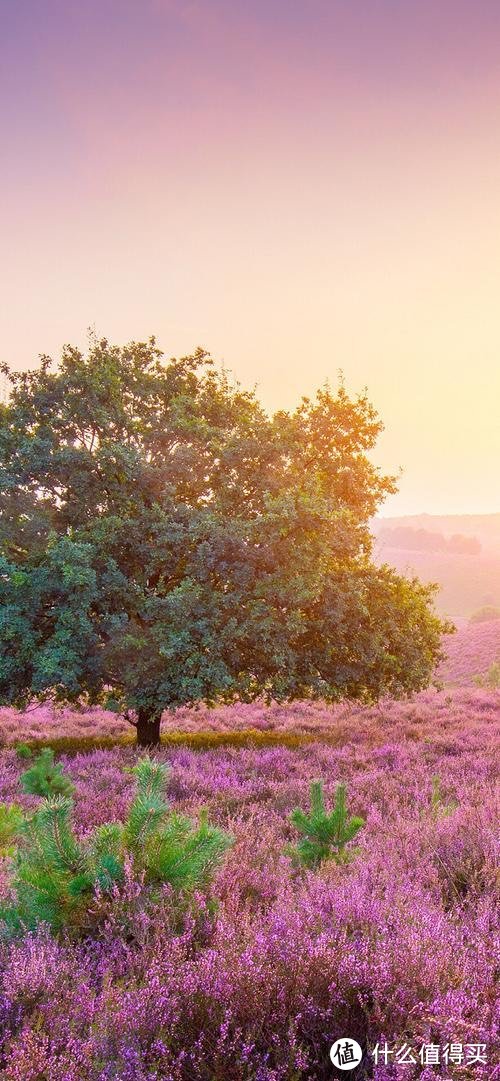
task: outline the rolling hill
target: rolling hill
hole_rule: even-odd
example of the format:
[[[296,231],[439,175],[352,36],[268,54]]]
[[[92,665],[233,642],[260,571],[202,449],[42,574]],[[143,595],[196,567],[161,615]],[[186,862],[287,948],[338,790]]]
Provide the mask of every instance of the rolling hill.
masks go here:
[[[468,619],[476,610],[485,605],[500,606],[500,514],[439,516],[423,514],[414,516],[375,519],[372,524],[374,539],[374,557],[377,563],[388,563],[405,575],[415,574],[423,580],[437,582],[441,588],[436,598],[436,607],[440,613],[458,620]]]

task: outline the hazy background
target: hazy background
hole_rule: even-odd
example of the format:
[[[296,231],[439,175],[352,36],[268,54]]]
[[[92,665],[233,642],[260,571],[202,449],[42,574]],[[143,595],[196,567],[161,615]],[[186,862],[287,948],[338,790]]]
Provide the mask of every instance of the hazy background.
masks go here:
[[[458,624],[481,613],[482,618],[496,618],[498,622],[498,646],[500,650],[500,513],[483,515],[415,515],[396,518],[380,517],[373,522],[374,543],[373,552],[376,563],[386,562],[404,574],[415,574],[423,580],[439,583],[439,590],[436,596],[436,607],[441,614],[452,617]]]
[[[18,367],[32,366],[41,351],[57,355],[64,340],[84,344],[87,326],[119,342],[155,333],[167,354],[186,353],[201,343],[226,363],[246,386],[256,384],[267,407],[290,407],[343,367],[350,390],[366,386],[386,425],[376,458],[386,469],[405,468],[399,494],[388,501],[384,514],[485,512],[499,510],[500,409],[500,5],[497,0],[199,0],[0,0],[1,201],[1,358]]]

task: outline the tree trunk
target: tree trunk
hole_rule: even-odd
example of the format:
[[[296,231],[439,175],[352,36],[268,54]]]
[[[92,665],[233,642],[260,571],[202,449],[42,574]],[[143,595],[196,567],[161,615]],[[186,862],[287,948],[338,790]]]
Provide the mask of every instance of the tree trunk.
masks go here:
[[[160,745],[160,735],[161,713],[156,713],[140,708],[137,712],[137,746],[147,748],[156,747]]]

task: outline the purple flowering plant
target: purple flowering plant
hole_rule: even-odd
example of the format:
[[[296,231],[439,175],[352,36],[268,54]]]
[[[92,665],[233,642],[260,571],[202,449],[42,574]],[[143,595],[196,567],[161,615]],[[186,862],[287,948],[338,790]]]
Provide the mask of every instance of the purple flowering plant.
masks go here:
[[[333,1075],[327,1052],[334,1040],[349,1035],[365,1048],[405,1041],[410,1045],[481,1042],[487,1044],[488,1064],[425,1066],[425,1078],[456,1076],[472,1081],[492,1077],[498,1017],[495,975],[498,964],[497,864],[499,692],[466,687],[424,692],[410,701],[360,707],[297,703],[288,707],[234,706],[208,713],[216,736],[236,731],[271,732],[277,740],[300,732],[300,745],[219,745],[202,751],[188,744],[194,725],[201,727],[199,713],[164,719],[166,735],[175,723],[187,740],[161,749],[155,760],[170,767],[168,790],[172,811],[193,818],[203,806],[213,824],[236,839],[213,878],[214,913],[210,892],[194,890],[189,906],[176,911],[169,887],[162,887],[154,904],[145,903],[144,884],[127,863],[121,883],[92,895],[93,933],[76,939],[64,932],[52,938],[43,925],[24,936],[0,943],[0,1075],[7,1081],[103,1081],[117,1077],[137,1081],[183,1081],[187,1079],[235,1081],[325,1081]],[[74,787],[73,828],[79,843],[111,819],[124,822],[134,793],[136,753],[132,746],[119,745],[59,758]],[[315,871],[295,869],[286,849],[298,839],[289,817],[295,806],[307,807],[311,780],[321,776],[328,803],[339,783],[348,785],[349,806],[367,822],[359,835],[360,853],[347,864],[326,861]],[[23,731],[23,719],[9,713],[3,735],[10,741],[0,756],[0,800],[33,810],[39,798],[20,791],[19,778],[26,766],[13,747]],[[423,1076],[422,1065],[372,1064],[375,1081]],[[5,858],[0,866],[2,896],[8,900],[12,889]],[[68,732],[77,730],[80,716],[65,714]]]

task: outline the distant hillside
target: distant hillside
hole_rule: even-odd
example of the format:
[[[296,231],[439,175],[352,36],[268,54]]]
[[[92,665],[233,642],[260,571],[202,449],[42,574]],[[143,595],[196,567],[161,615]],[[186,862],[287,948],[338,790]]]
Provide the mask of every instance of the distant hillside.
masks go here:
[[[490,552],[500,558],[500,513],[477,515],[446,515],[442,516],[426,514],[386,518],[379,517],[372,522],[374,533],[378,535],[384,529],[408,528],[441,534],[448,540],[455,535],[460,535],[478,539],[484,552]]]
[[[372,522],[375,560],[380,563],[386,562],[405,574],[415,574],[423,580],[438,582],[441,588],[435,600],[439,613],[458,618],[466,618],[483,605],[500,605],[500,513],[488,515],[464,515],[442,516],[424,514],[394,518],[378,518]]]

